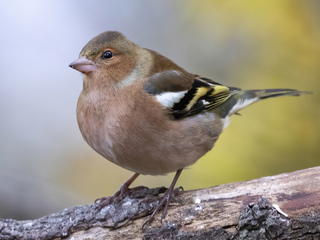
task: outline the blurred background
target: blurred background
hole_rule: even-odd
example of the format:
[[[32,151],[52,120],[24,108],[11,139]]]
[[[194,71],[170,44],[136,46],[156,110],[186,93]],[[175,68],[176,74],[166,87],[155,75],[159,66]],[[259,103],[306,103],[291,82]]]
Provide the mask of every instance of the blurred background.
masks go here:
[[[75,110],[78,96],[82,88],[82,75],[67,66],[75,60],[83,46],[93,37],[106,30],[118,30],[139,45],[155,50],[168,57],[187,70],[242,89],[273,88],[290,88],[313,91],[313,95],[272,99],[258,103],[241,112],[242,116],[233,116],[231,124],[221,136],[214,149],[183,173],[177,184],[187,190],[246,180],[303,169],[319,165],[320,155],[320,2],[316,0],[268,0],[244,1],[202,0],[150,1],[146,0],[98,1],[71,0],[67,1],[14,0],[0,2],[1,55],[0,88],[0,218],[30,219],[37,218],[75,205],[90,204],[97,198],[113,194],[132,173],[109,162],[93,151],[83,140],[77,126]],[[134,185],[146,185],[150,187],[169,186],[173,177],[173,173],[166,176],[140,176]]]

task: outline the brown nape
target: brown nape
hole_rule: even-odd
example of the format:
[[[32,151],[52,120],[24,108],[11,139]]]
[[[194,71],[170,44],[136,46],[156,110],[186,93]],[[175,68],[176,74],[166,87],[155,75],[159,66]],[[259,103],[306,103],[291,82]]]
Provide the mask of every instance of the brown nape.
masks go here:
[[[185,91],[191,89],[192,83],[194,82],[195,74],[192,74],[186,71],[182,68],[169,59],[158,53],[152,50],[145,49],[150,52],[152,56],[153,65],[148,74],[149,78],[144,87],[147,92],[151,94],[159,94],[162,92],[172,92]]]

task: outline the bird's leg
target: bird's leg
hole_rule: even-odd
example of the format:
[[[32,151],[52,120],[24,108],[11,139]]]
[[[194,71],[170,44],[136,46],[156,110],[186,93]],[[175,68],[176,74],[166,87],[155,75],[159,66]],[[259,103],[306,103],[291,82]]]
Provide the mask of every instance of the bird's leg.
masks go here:
[[[137,189],[145,188],[146,187],[139,186],[135,188],[131,189],[129,189],[129,187],[133,182],[140,174],[139,173],[135,173],[134,175],[129,178],[126,182],[122,184],[120,188],[113,196],[107,197],[103,197],[95,200],[95,203],[99,201],[98,207],[96,208],[100,210],[107,205],[115,201],[115,200],[122,199],[130,190]]]
[[[143,228],[147,223],[151,223],[154,219],[155,214],[164,206],[164,209],[162,214],[161,221],[166,217],[168,207],[170,203],[170,200],[173,195],[177,194],[180,189],[181,188],[175,189],[174,188],[174,187],[183,169],[179,169],[176,173],[176,174],[170,186],[164,194],[161,201],[147,221],[144,223]]]

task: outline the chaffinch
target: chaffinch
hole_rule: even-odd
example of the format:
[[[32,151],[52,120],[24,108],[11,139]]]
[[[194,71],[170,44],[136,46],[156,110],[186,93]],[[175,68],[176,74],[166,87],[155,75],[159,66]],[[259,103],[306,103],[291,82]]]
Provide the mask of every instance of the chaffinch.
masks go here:
[[[140,174],[163,175],[172,172],[176,172],[173,182],[164,194],[159,205],[154,211],[148,221],[152,221],[156,212],[164,206],[162,218],[164,218],[176,183],[183,169],[192,164],[212,149],[223,129],[228,126],[230,116],[247,106],[262,99],[287,95],[298,96],[304,92],[291,89],[242,90],[235,87],[228,87],[210,79],[188,72],[167,58],[156,52],[136,45],[119,32],[113,31],[107,31],[96,36],[85,45],[76,61],[72,62],[69,66],[83,73],[83,89],[77,102],[77,121],[84,140],[97,152],[110,161],[122,167],[136,173],[111,197],[99,199],[99,210],[114,200],[124,197],[129,190],[129,186]]]

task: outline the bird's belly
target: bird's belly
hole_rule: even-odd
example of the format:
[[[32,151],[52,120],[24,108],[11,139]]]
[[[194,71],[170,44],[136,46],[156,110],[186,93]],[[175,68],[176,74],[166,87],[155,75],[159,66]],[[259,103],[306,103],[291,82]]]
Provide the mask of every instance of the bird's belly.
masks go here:
[[[114,132],[105,133],[106,140],[103,146],[96,146],[96,151],[112,162],[124,168],[141,174],[156,175],[163,175],[188,166],[193,164],[206,153],[211,150],[218,137],[222,133],[223,123],[220,119],[215,119],[212,113],[208,113],[202,116],[196,116],[177,121],[172,121],[169,129],[161,128],[145,122],[142,124],[133,124],[127,134],[122,132],[121,138],[115,136]]]
[[[154,114],[146,116],[140,116],[140,119],[136,120],[131,116],[113,114],[112,118],[108,117],[108,112],[104,112],[105,114],[103,118],[99,118],[89,115],[94,113],[82,111],[78,111],[77,117],[80,130],[87,143],[97,152],[108,160],[122,167],[134,172],[151,175],[163,175],[191,165],[211,149],[221,133],[223,124],[220,117],[218,117],[213,113],[208,112],[192,116],[179,120],[162,119]]]

